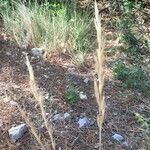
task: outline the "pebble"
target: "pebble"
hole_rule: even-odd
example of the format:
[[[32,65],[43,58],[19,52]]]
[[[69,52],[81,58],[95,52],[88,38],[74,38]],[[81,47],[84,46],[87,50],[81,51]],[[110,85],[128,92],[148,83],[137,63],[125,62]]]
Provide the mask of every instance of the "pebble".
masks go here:
[[[122,146],[129,147],[129,145],[127,141],[125,141],[121,144],[124,145]]]
[[[11,100],[10,103],[11,106],[16,106],[14,107],[18,106],[18,103],[14,101]]]
[[[87,99],[86,93],[85,95],[83,92],[80,92],[79,95],[80,99],[83,99],[81,100],[86,99]]]
[[[66,112],[67,113],[62,114],[64,113],[60,113],[53,116],[53,121],[63,121],[70,118],[72,116],[70,114]]]
[[[33,56],[42,57],[44,52],[43,48],[33,48],[32,47],[31,52]]]
[[[7,57],[8,56],[9,56],[13,55],[9,52],[6,52]]]
[[[24,136],[25,132],[27,132],[27,128],[26,124],[21,124],[15,127],[13,127],[8,130],[9,136],[12,142],[15,143],[16,141]]]
[[[0,120],[0,127],[4,126],[3,125],[3,122],[1,118]]]
[[[86,117],[82,118],[80,118],[78,122],[79,126],[79,128],[85,128],[90,126],[94,124],[94,121]]]
[[[86,77],[84,80],[84,84],[85,82],[87,84],[89,81],[88,77],[87,79]]]
[[[123,136],[119,135],[121,134],[116,134],[116,132],[112,137],[113,139],[119,142],[123,142],[124,140]]]

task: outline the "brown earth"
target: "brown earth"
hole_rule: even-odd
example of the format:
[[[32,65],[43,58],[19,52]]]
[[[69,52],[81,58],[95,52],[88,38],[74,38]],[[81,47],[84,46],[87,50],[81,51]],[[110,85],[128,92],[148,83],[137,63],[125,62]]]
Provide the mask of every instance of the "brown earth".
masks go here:
[[[29,130],[21,140],[14,144],[10,142],[8,135],[8,129],[23,122],[25,122],[16,106],[13,102],[17,102],[23,108],[33,121],[37,129],[41,126],[42,122],[38,107],[29,88],[29,77],[27,68],[25,62],[24,52],[28,53],[29,58],[35,74],[36,81],[40,90],[45,97],[49,94],[48,98],[45,102],[45,107],[47,114],[54,114],[57,109],[57,113],[68,112],[71,114],[71,119],[67,121],[57,122],[54,124],[55,128],[56,149],[62,148],[62,150],[66,149],[69,150],[90,150],[97,149],[98,137],[98,128],[96,123],[97,107],[95,100],[93,86],[93,78],[92,76],[94,71],[93,67],[94,63],[92,59],[87,62],[87,65],[80,69],[72,65],[71,64],[71,58],[66,54],[55,53],[48,57],[47,60],[31,57],[30,48],[26,49],[17,47],[11,40],[2,34],[1,33],[0,40],[0,149],[5,150],[31,150],[40,149]],[[133,91],[127,90],[121,87],[119,82],[114,79],[111,70],[111,62],[115,59],[111,56],[107,56],[105,64],[105,85],[104,89],[106,104],[106,111],[104,125],[103,123],[102,140],[104,150],[148,150],[150,145],[145,139],[148,137],[148,133],[140,127],[135,117],[134,112],[143,111],[148,114],[150,110],[150,106],[148,102],[142,95],[134,93]],[[69,85],[73,85],[77,87],[79,91],[82,91],[87,94],[88,100],[81,100],[73,106],[67,103],[64,96],[65,90]],[[86,116],[95,120],[95,124],[90,127],[85,129],[79,129],[77,122],[77,119],[81,116]],[[128,146],[122,145],[113,140],[112,137],[113,133],[118,133],[122,135],[128,143]],[[43,129],[41,132],[43,139],[48,136]],[[89,83],[84,83],[84,78],[89,78]]]

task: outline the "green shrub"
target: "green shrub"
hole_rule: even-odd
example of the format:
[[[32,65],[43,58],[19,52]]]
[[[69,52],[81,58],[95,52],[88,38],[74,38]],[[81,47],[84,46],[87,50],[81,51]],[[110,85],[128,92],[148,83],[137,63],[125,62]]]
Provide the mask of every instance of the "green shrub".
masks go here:
[[[114,73],[116,78],[121,81],[122,81],[124,87],[129,88],[135,89],[136,90],[140,92],[148,92],[150,87],[150,78],[146,72],[141,68],[137,66],[130,66],[132,67],[126,66],[126,65],[122,63],[117,63],[119,64],[116,64],[113,70]]]
[[[140,123],[141,127],[148,132],[150,132],[150,118],[144,116],[144,115],[137,113],[135,113],[136,118],[138,123]]]
[[[146,37],[146,36],[148,29],[146,31],[144,28],[144,32],[146,33],[142,33],[140,28],[141,24],[137,18],[137,16],[139,12],[140,9],[143,9],[146,2],[142,1],[123,0],[119,2],[119,3],[121,14],[119,21],[116,21],[115,26],[115,28],[119,29],[122,33],[121,39],[124,45],[124,51],[130,58],[134,59],[138,58],[137,63],[142,58],[141,55],[145,55],[150,52],[149,49],[150,48],[149,45],[150,43],[148,39],[150,38]],[[138,23],[140,23],[138,27],[137,28]]]
[[[65,93],[65,98],[68,103],[73,104],[77,103],[79,100],[80,99],[78,94],[78,90],[74,87],[70,86],[70,88],[69,86]]]

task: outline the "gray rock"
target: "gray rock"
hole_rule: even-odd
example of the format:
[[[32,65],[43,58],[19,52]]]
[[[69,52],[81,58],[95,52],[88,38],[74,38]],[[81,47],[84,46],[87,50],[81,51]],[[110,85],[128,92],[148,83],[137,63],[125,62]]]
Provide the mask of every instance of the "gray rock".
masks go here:
[[[129,147],[129,143],[126,141],[125,140],[122,144],[123,146],[128,147]]]
[[[64,113],[60,113],[53,116],[53,121],[63,121],[68,119],[72,116],[70,114],[66,112],[67,113],[62,114]]]
[[[27,132],[27,128],[26,124],[22,124],[15,127],[12,127],[12,128],[8,130],[9,136],[12,142],[15,143],[16,141],[24,136],[25,132]]]
[[[0,121],[0,129],[3,125],[3,122],[1,118]]]
[[[86,99],[87,99],[86,93],[85,95],[83,92],[80,92],[79,95],[80,99],[83,99],[81,100]]]
[[[87,79],[86,77],[84,80],[84,84],[85,82],[87,84],[89,81],[88,77]]]
[[[32,55],[38,57],[42,57],[43,56],[44,50],[43,48],[32,48],[31,51]]]
[[[6,52],[7,57],[8,56],[11,56],[12,55],[11,52]]]
[[[15,107],[18,106],[18,103],[14,101],[11,100],[10,103],[10,105],[15,106]]]
[[[89,118],[85,117],[84,118],[80,118],[78,122],[79,126],[79,128],[85,128],[90,126],[94,124],[94,121]]]
[[[123,135],[122,137],[120,134],[116,134],[116,132],[112,137],[113,139],[121,143],[122,142],[124,141]]]
[[[65,114],[64,112],[64,119],[70,118],[70,114],[66,112]]]

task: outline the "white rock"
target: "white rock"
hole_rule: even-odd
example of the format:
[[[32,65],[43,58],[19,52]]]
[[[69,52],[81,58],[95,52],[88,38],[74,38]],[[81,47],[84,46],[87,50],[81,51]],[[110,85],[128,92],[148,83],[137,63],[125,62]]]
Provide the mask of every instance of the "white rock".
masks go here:
[[[84,100],[82,99],[87,99],[86,93],[85,95],[83,92],[81,92],[79,93],[80,99]]]
[[[31,52],[33,56],[38,56],[39,57],[43,56],[44,51],[43,48],[33,48],[32,47]]]
[[[86,117],[82,118],[80,118],[78,122],[79,126],[79,128],[89,127],[90,126],[94,124],[94,121]]]
[[[119,142],[123,142],[124,139],[123,136],[122,136],[119,134],[114,134],[112,137],[113,139]]]
[[[49,93],[46,93],[44,97],[45,97],[46,101],[47,100],[49,99]]]
[[[66,112],[67,113],[62,114],[64,113],[57,114],[53,116],[53,120],[56,121],[63,121],[69,118],[70,118],[71,115],[70,114]]]
[[[14,101],[11,100],[10,103],[10,105],[14,106],[18,106],[18,103]]]
[[[8,56],[11,56],[12,55],[11,52],[6,52],[7,57]]]
[[[70,117],[70,114],[66,112],[65,114],[64,112],[64,119],[66,119]]]
[[[60,120],[62,120],[62,114],[57,114],[53,116],[53,120],[55,121]]]
[[[0,120],[0,127],[4,126],[3,125],[3,122],[1,118]]]
[[[129,145],[130,144],[126,141],[125,141],[121,144],[124,146],[128,147]]]
[[[60,148],[59,146],[58,150],[62,150],[61,146]]]
[[[68,73],[73,74],[75,72],[75,68],[71,67],[73,68],[68,68]]]
[[[12,128],[8,130],[9,136],[12,142],[15,143],[18,139],[22,138],[25,133],[26,131],[27,133],[27,128],[26,124],[22,124],[15,127],[12,127]]]
[[[42,75],[47,79],[50,77],[47,75]]]
[[[85,82],[87,84],[89,81],[88,77],[87,79],[86,77],[84,80],[84,84]]]

